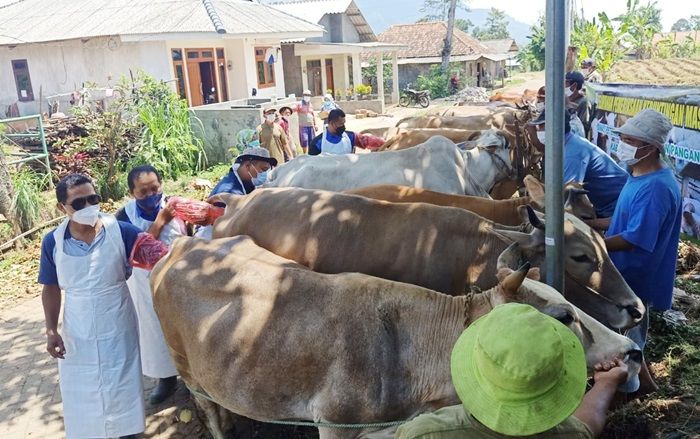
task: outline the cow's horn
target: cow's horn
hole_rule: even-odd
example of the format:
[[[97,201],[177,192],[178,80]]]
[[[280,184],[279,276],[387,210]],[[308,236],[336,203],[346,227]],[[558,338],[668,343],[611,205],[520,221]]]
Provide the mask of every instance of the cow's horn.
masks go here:
[[[514,242],[507,247],[499,256],[497,262],[497,270],[500,270],[504,268],[508,268],[512,270],[519,266],[522,257],[522,253],[517,242]]]
[[[505,291],[511,294],[515,294],[525,279],[530,268],[530,263],[526,261],[518,270],[511,273],[503,280],[502,285]]]

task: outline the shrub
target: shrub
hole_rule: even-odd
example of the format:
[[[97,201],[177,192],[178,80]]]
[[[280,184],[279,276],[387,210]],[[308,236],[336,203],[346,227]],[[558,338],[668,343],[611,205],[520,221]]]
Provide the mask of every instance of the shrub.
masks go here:
[[[442,71],[440,65],[433,65],[427,74],[418,76],[417,81],[417,90],[429,90],[431,98],[441,98],[449,95],[449,78],[447,74]]]
[[[41,196],[41,192],[47,187],[49,174],[41,174],[34,171],[29,168],[24,167],[11,175],[12,182],[14,189],[14,196],[12,202],[12,209],[15,217],[23,233],[33,228],[41,217],[41,213],[44,206],[44,202]]]
[[[366,95],[370,94],[372,90],[371,86],[363,84],[360,84],[355,87],[355,92],[360,95]]]

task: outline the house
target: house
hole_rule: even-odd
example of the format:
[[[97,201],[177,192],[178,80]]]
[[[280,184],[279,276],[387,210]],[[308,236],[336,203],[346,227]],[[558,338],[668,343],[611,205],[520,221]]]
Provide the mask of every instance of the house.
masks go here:
[[[518,59],[519,47],[514,39],[510,38],[505,39],[489,40],[480,40],[482,44],[493,54],[502,55],[506,56],[505,61],[505,68],[512,69],[520,66]]]
[[[445,37],[447,33],[447,24],[443,22],[421,22],[419,23],[392,25],[377,37],[380,42],[403,45],[407,48],[398,52],[399,83],[402,88],[411,83],[415,83],[419,75],[428,73],[431,67],[441,63]],[[464,66],[461,72],[467,76],[473,84],[480,86],[486,86],[489,81],[502,78],[504,73],[505,61],[510,55],[506,53],[493,53],[490,48],[461,30],[455,28],[453,32],[452,50],[450,61]]]
[[[105,91],[122,76],[141,68],[158,79],[170,82],[175,90],[193,106],[252,97],[267,98],[286,96],[281,48],[281,40],[322,37],[323,27],[250,0],[23,0],[0,8],[0,85],[0,110],[16,103],[21,115],[46,110],[48,97],[67,102],[70,92],[81,89],[84,83],[91,82],[103,85]]]
[[[288,94],[300,95],[304,89],[308,89],[316,96],[324,94],[329,91],[337,97],[347,97],[350,93],[356,97],[354,90],[355,86],[362,83],[361,61],[360,54],[368,53],[380,60],[386,55],[392,55],[396,63],[396,52],[405,47],[401,45],[380,43],[354,0],[295,0],[269,3],[270,7],[323,26],[325,30],[323,36],[287,41],[282,44],[286,90]],[[398,102],[398,79],[392,83],[392,102]],[[377,93],[381,98],[384,94],[383,83]],[[391,70],[398,75],[397,67]]]

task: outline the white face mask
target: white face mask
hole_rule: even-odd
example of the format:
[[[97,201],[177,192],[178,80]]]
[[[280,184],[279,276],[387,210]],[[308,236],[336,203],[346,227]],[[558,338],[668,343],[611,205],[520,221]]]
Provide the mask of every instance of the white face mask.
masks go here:
[[[621,162],[629,166],[633,166],[651,154],[651,152],[648,154],[640,158],[635,158],[638,148],[631,145],[625,142],[620,141],[617,147],[616,153],[615,153],[619,160]]]
[[[545,144],[545,133],[547,133],[543,130],[544,131],[538,131],[536,132],[538,140],[543,144]]]
[[[270,122],[274,122],[276,118],[276,115],[273,113],[265,116],[267,121]]]
[[[85,225],[94,226],[99,218],[100,208],[99,204],[87,206],[80,210],[76,211],[72,214],[71,219],[77,223]]]
[[[537,112],[542,112],[545,108],[545,103],[543,102],[540,102],[536,103],[536,108]]]
[[[302,100],[304,101],[302,102],[308,103],[310,101],[310,97],[308,96],[303,96]]]
[[[565,95],[567,98],[572,96],[574,92],[569,88],[565,88]]]

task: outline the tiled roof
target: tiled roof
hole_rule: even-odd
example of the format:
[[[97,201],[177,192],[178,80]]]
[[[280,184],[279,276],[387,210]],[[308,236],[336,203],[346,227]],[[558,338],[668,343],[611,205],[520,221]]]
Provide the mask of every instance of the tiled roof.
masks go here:
[[[510,39],[487,40],[480,40],[481,44],[487,47],[494,53],[504,54],[510,52],[518,52],[518,47],[514,39]]]
[[[447,31],[446,22],[423,22],[420,23],[393,25],[379,35],[377,40],[387,43],[400,44],[409,47],[405,50],[398,52],[398,58],[416,58],[441,56]],[[453,33],[452,56],[492,53],[489,49],[477,40],[461,30],[455,28]]]

